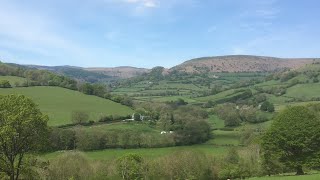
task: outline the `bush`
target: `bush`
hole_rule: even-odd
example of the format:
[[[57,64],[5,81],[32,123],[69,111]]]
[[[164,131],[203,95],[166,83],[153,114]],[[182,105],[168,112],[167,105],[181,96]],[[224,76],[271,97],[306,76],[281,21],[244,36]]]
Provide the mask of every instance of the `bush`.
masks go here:
[[[149,169],[148,173],[149,179],[216,179],[213,171],[213,165],[211,161],[201,152],[193,151],[183,151],[181,152],[177,152],[155,160],[148,165]]]
[[[49,169],[49,175],[48,179],[57,180],[75,179],[80,180],[86,180],[91,178],[94,174],[92,167],[89,163],[88,159],[87,158],[83,153],[77,152],[67,152],[59,156],[50,162]]]
[[[72,111],[72,116],[71,118],[73,123],[76,124],[84,124],[88,122],[89,118],[89,114],[87,112],[79,111],[74,111],[73,113]]]
[[[48,149],[56,151],[57,150],[72,150],[76,148],[76,140],[75,133],[73,130],[57,128],[53,128],[50,133],[50,148]]]
[[[113,116],[111,115],[107,116],[103,116],[97,121],[102,122],[111,122],[113,120]]]

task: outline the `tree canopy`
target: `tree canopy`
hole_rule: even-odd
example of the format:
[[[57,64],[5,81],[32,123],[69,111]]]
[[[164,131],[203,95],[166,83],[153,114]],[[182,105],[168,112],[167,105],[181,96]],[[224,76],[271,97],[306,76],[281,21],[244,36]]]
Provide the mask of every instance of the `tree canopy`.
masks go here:
[[[264,162],[267,162],[266,166],[268,167],[268,162],[271,162],[269,158],[277,158],[280,162],[284,164],[288,167],[294,168],[299,175],[304,174],[303,169],[304,166],[314,166],[315,160],[320,157],[320,121],[314,112],[303,106],[297,106],[295,107],[290,107],[283,111],[275,118],[273,123],[271,127],[262,138],[262,146],[264,154]]]
[[[40,150],[43,146],[47,138],[48,133],[48,129],[47,125],[48,117],[42,114],[35,103],[30,99],[22,95],[8,95],[6,96],[0,96],[0,171],[5,173],[12,179],[18,179],[24,164],[24,157],[26,153],[33,152]]]
[[[259,108],[263,111],[270,112],[274,112],[275,110],[275,108],[273,104],[268,101],[265,101],[265,102],[261,104],[261,108]]]

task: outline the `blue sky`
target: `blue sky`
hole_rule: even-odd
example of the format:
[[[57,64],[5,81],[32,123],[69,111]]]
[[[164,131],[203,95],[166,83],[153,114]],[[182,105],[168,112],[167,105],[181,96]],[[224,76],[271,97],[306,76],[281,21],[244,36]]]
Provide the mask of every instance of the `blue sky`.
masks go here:
[[[0,60],[7,62],[26,64],[53,65],[71,65],[89,67],[111,67],[120,66],[153,67],[159,65],[166,67],[171,67],[189,59],[197,57],[236,54],[246,54],[282,57],[320,57],[320,0],[178,0],[27,0],[0,0]]]

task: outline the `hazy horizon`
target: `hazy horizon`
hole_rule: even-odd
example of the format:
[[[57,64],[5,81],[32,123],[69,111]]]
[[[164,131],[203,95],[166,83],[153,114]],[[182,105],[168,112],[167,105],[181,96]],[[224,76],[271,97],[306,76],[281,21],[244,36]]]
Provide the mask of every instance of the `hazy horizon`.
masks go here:
[[[163,67],[167,69],[173,68],[173,67],[181,64],[187,61],[192,60],[203,58],[214,57],[234,56],[248,56],[265,57],[278,58],[282,59],[286,59],[286,58],[294,60],[295,59],[301,59],[299,58],[308,59],[319,59],[320,57],[294,57],[296,58],[288,57],[280,57],[266,56],[254,55],[242,54],[238,54],[236,55],[229,55],[211,56],[201,57],[197,57],[190,59],[184,60],[180,62],[177,62],[179,63],[169,67],[167,67],[160,65],[155,66],[151,67],[133,66],[128,65],[112,66],[80,66],[65,64],[58,65],[42,64],[29,64],[19,63],[20,65],[33,66],[38,66],[57,67],[61,67],[65,66],[83,68],[114,68],[129,67],[141,69],[150,69],[159,66]],[[16,62],[12,62],[3,60],[0,59],[0,62],[9,63],[14,63]]]
[[[320,28],[318,19],[320,13],[317,9],[320,5],[320,1],[312,0],[295,2],[287,0],[244,0],[240,1],[232,0],[223,1],[169,0],[114,0],[48,1],[32,0],[23,2],[16,0],[0,0],[0,60],[5,62],[52,66],[66,65],[84,67],[109,67],[128,66],[144,68],[151,68],[157,66],[172,67],[187,60],[200,57],[240,54],[248,54],[286,58],[311,58],[320,57],[320,46],[318,45]]]

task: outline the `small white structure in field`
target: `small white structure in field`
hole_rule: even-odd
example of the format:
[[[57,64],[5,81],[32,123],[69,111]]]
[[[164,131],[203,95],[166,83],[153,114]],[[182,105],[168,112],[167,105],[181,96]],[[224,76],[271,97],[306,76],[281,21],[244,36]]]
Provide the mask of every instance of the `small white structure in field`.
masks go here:
[[[165,134],[169,133],[172,134],[174,132],[172,131],[168,131],[170,132],[165,131],[161,131],[160,135],[161,134]]]
[[[213,78],[218,79],[219,77],[220,76],[214,75],[213,74]]]

